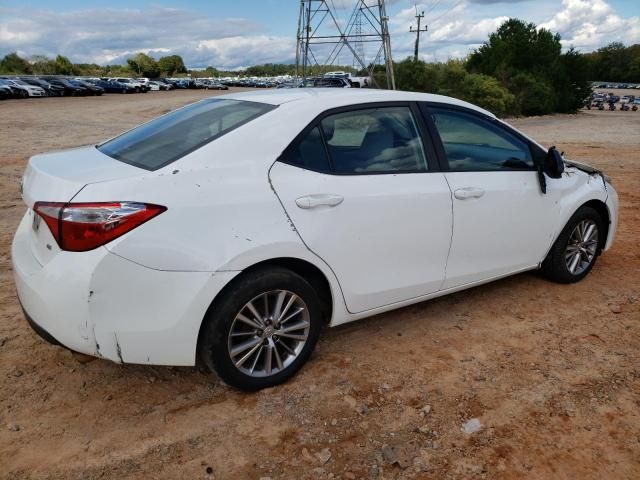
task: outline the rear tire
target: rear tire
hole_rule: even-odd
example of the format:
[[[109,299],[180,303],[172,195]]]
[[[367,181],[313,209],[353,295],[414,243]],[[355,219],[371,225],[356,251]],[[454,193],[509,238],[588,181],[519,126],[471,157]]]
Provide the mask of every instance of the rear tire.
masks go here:
[[[562,231],[542,264],[541,273],[547,279],[560,283],[574,283],[583,279],[593,268],[604,244],[604,226],[603,221],[598,212],[590,207],[583,206],[571,217]]]
[[[322,309],[317,293],[305,279],[290,270],[279,267],[264,267],[241,275],[230,284],[208,311],[200,334],[199,355],[203,363],[229,385],[247,391],[253,391],[277,385],[291,378],[308,360],[317,342],[322,326]]]

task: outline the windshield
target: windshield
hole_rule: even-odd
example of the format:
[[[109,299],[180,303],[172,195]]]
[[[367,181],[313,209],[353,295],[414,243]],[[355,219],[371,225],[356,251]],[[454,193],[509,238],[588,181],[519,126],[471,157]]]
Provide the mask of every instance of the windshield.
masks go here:
[[[272,105],[253,102],[214,98],[201,101],[177,110],[136,128],[98,146],[98,150],[107,155],[128,164],[149,170],[156,170],[173,162],[234,129],[276,108]]]

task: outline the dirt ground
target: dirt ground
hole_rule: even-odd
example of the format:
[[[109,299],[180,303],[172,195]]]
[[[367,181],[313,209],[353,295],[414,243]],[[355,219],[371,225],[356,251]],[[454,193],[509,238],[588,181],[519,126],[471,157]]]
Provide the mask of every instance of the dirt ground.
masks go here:
[[[640,479],[640,218],[640,112],[603,111],[516,120],[512,123],[548,145],[556,144],[571,158],[589,162],[608,171],[620,196],[620,227],[614,248],[602,256],[591,275],[576,285],[553,285],[532,274],[524,274],[324,332],[311,362],[288,384],[251,395],[234,391],[212,376],[193,369],[119,365],[100,360],[80,363],[68,351],[48,345],[32,332],[22,316],[14,290],[10,260],[10,241],[24,209],[17,185],[30,154],[96,142],[185,103],[207,96],[209,92],[183,91],[94,98],[44,99],[0,102],[0,478],[75,479],[107,478],[128,479],[304,479],[409,478],[432,479]],[[474,418],[480,421],[479,432],[463,433],[463,425]]]

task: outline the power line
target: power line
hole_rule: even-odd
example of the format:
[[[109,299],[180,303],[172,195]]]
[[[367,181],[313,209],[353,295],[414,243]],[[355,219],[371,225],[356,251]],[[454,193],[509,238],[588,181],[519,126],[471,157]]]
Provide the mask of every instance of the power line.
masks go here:
[[[427,9],[426,14],[428,14],[432,12],[442,1],[443,0],[436,0],[431,7]]]
[[[458,0],[454,5],[437,17],[435,19],[431,20],[431,23],[434,23],[441,18],[453,10],[465,0]]]

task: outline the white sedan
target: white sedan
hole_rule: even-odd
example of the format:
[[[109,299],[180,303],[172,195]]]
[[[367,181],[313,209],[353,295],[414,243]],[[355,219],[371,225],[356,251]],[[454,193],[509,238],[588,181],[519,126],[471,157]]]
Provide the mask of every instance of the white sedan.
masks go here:
[[[229,384],[249,391],[275,385],[292,376],[310,356],[324,323],[334,326],[537,268],[550,279],[565,284],[583,279],[614,240],[618,215],[618,196],[605,175],[590,167],[566,161],[555,148],[546,149],[486,111],[457,99],[427,94],[373,90],[291,89],[217,96],[176,110],[101,144],[31,158],[21,185],[28,209],[13,240],[12,255],[18,294],[29,322],[45,339],[73,350],[118,362],[186,366],[202,362]]]
[[[25,92],[26,96],[33,97],[46,97],[47,95],[44,89],[41,87],[29,84],[20,79],[12,79],[8,78],[7,80],[10,85],[19,89]]]

